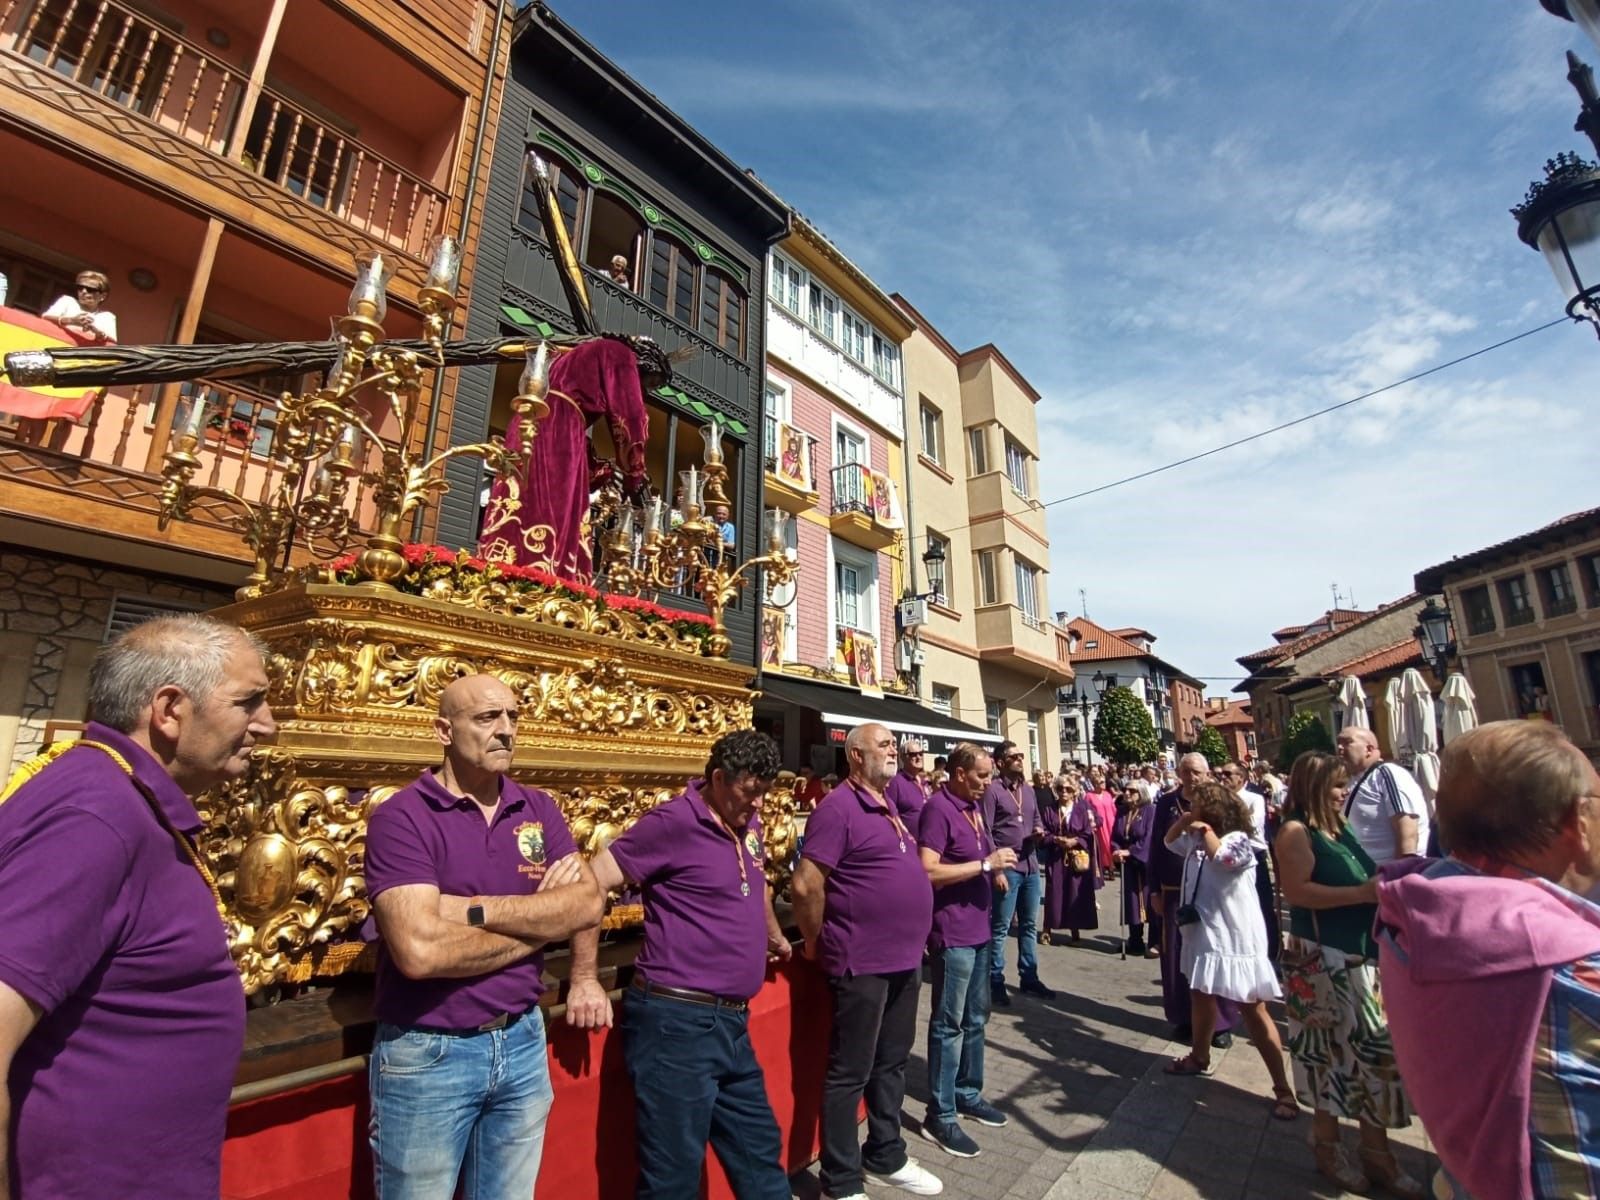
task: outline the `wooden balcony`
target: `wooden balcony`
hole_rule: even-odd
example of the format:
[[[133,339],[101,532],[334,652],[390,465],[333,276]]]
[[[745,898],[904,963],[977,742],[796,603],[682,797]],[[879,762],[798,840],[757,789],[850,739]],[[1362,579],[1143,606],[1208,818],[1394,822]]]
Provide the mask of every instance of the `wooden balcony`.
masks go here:
[[[248,76],[203,44],[195,42],[112,0],[0,0],[0,95],[13,120],[38,118],[59,138],[79,144],[69,129],[74,121],[96,125],[118,141],[130,141],[259,206],[264,198],[248,185],[192,156],[163,151],[164,139],[174,139],[227,162],[295,199],[267,205],[279,212],[293,212],[296,200],[421,262],[432,237],[444,229],[449,203],[445,191],[268,86],[252,99]],[[83,104],[84,95],[96,97],[103,110]]]
[[[36,420],[0,415],[0,529],[8,540],[126,565],[157,569],[225,582],[239,582],[249,553],[231,525],[240,508],[207,499],[196,504],[192,520],[160,529],[156,523],[163,478],[147,468],[151,447],[152,413],[159,386],[101,392],[81,422]],[[258,502],[269,498],[283,478],[284,465],[271,457],[277,425],[277,399],[238,383],[198,380],[180,385],[175,414],[181,426],[197,403],[206,406],[198,455],[202,465],[193,482]],[[359,524],[371,526],[371,507],[365,483],[359,485],[352,500]]]

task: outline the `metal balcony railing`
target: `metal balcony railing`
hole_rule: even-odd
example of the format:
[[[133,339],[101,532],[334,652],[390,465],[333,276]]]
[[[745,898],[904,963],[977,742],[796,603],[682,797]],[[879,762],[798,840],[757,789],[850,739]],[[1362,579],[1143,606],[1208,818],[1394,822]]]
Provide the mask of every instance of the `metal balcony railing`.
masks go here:
[[[832,500],[830,512],[834,515],[852,512],[873,516],[873,486],[870,470],[865,464],[847,463],[831,469]]]
[[[420,257],[444,223],[447,195],[337,127],[265,88],[248,115],[242,111],[248,91],[248,77],[198,44],[114,0],[0,0],[0,49],[19,55],[176,135],[221,156],[232,157],[254,173],[401,250]],[[248,121],[242,141],[234,145],[239,121]]]

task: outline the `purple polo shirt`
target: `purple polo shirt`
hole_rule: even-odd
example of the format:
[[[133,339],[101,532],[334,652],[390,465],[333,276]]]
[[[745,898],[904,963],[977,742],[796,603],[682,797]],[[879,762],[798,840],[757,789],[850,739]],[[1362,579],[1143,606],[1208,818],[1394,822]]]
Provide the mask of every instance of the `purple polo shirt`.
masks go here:
[[[702,795],[703,780],[694,780],[675,798],[650,810],[610,845],[611,854],[626,879],[641,887],[645,912],[643,945],[634,962],[640,975],[657,985],[700,991],[735,999],[749,999],[760,990],[766,974],[767,936],[764,861],[758,817],[754,817],[736,841],[716,820]],[[740,858],[750,894],[741,894]]]
[[[885,794],[915,834],[920,821],[920,815],[926,803],[928,794],[919,779],[902,771],[897,771],[886,786]],[[807,837],[811,836],[808,822]]]
[[[559,808],[546,793],[501,776],[500,802],[490,823],[473,799],[454,796],[429,771],[379,805],[370,816],[366,841],[365,879],[372,900],[393,887],[422,884],[436,886],[442,894],[462,896],[528,895],[537,892],[548,867],[577,849]],[[412,980],[400,972],[380,940],[374,1007],[379,1020],[400,1026],[452,1030],[469,1030],[505,1014],[521,1014],[535,1005],[544,989],[542,952],[476,977]]]
[[[943,862],[952,864],[979,861],[995,850],[977,803],[962,800],[945,785],[935,792],[924,809],[918,839],[922,848],[934,850]],[[974,878],[934,889],[932,931],[928,945],[934,950],[977,946],[989,943],[992,879],[982,872]],[[975,829],[969,817],[976,813],[980,829]]]
[[[175,1200],[215,1200],[220,1188],[220,1159],[229,1095],[243,1042],[245,1010],[243,990],[210,889],[121,768],[101,751],[81,746],[64,754],[0,805],[0,980],[44,1011],[14,1057],[9,1078],[13,1125],[12,1194],[24,1200],[147,1196]],[[154,758],[124,735],[90,722],[84,737],[110,745],[129,762],[175,828],[193,836],[202,826],[193,804]]]
[[[1033,788],[1025,782],[1018,784],[1015,789],[1003,779],[997,777],[990,782],[981,803],[982,811],[996,847],[1014,849],[1018,860],[1012,869],[1024,875],[1037,873],[1037,833],[1041,828]]]
[[[848,780],[827,795],[808,819],[802,855],[827,871],[823,922],[818,942],[822,966],[829,976],[886,974],[919,968],[931,927],[934,893],[921,861],[913,827],[903,819],[898,829],[887,808],[866,789]]]

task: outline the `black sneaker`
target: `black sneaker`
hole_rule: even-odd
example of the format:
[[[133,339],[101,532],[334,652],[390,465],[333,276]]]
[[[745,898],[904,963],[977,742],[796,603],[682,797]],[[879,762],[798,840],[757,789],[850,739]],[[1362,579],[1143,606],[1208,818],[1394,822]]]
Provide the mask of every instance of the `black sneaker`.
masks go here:
[[[976,1142],[960,1128],[956,1121],[940,1121],[930,1118],[923,1121],[921,1129],[922,1136],[938,1146],[947,1153],[955,1157],[972,1158],[978,1156],[981,1151]]]
[[[968,1104],[958,1103],[957,1108],[959,1115],[989,1127],[1002,1128],[1008,1124],[1008,1118],[990,1103],[980,1098]]]
[[[1001,983],[991,983],[991,1003],[993,1007],[1010,1007],[1012,1002],[1005,984]]]
[[[1047,1000],[1056,998],[1057,993],[1036,978],[1023,980],[1019,986],[1018,991],[1025,994],[1042,998]]]
[[[1233,1044],[1234,1038],[1231,1032],[1224,1031],[1214,1034],[1211,1040],[1211,1046],[1216,1049],[1223,1050],[1230,1048]]]

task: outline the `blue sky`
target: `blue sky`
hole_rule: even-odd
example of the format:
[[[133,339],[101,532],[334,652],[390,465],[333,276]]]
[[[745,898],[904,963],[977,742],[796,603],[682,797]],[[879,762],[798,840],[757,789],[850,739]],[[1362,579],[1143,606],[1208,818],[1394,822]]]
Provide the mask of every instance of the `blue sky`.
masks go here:
[[[1555,151],[1584,148],[1562,52],[1600,57],[1575,29],[1528,0],[1277,2],[1250,0],[1059,0],[1037,3],[709,1],[670,10],[633,0],[557,6],[591,41],[812,220],[886,290],[905,293],[960,349],[993,340],[1038,389],[1045,501],[1093,487],[1347,398],[1561,316],[1560,295],[1540,256],[1520,244],[1508,212]],[[1365,608],[1405,594],[1415,571],[1598,503],[1594,391],[1600,346],[1586,328],[1559,326],[1445,372],[1202,463],[1050,509],[1052,608],[1080,611],[1079,588],[1095,621],[1152,629],[1163,656],[1223,693],[1240,674],[1233,660],[1328,607],[1332,583]]]

